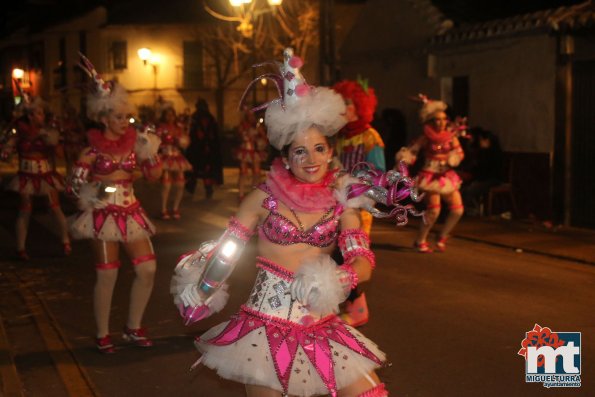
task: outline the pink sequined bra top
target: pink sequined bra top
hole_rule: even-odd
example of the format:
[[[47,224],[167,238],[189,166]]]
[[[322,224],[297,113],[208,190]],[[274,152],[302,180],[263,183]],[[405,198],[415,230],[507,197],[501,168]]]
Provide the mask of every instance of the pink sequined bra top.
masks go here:
[[[327,247],[333,244],[336,240],[339,233],[339,218],[343,211],[343,207],[339,204],[329,209],[319,221],[307,230],[302,230],[289,219],[278,212],[278,201],[274,196],[270,195],[263,200],[262,207],[268,210],[269,214],[264,221],[259,227],[259,236],[266,239],[275,244],[284,245],[289,245],[301,243],[319,247]],[[265,187],[264,191],[270,194]]]
[[[114,159],[109,155],[102,153],[94,148],[90,150],[90,154],[96,154],[96,159],[92,166],[92,169],[95,174],[102,175],[108,175],[116,171],[121,170],[129,173],[133,172],[136,166],[136,156],[134,152],[131,152],[125,157],[119,161]]]

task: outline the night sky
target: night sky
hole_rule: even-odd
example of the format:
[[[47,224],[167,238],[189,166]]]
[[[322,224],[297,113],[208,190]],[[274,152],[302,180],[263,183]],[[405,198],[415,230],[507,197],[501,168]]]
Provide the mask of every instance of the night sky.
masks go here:
[[[200,10],[200,0],[146,0],[141,1],[137,0],[23,0],[3,2],[0,17],[0,38],[23,26],[27,26],[30,32],[36,32],[51,24],[61,22],[92,9],[96,6],[102,4],[114,11],[126,10],[125,14],[129,17],[136,16],[135,20],[129,22],[142,23],[151,23],[153,19],[160,16],[167,19],[167,9],[174,10],[171,14],[188,16],[190,13],[179,12],[180,8],[186,9],[195,6]],[[444,13],[457,24],[479,22],[532,12],[540,10],[583,3],[585,0],[494,0],[490,1],[468,0],[434,0],[433,3]],[[336,3],[365,3],[365,0],[335,0]],[[143,10],[154,9],[156,5],[161,12],[139,12]],[[140,11],[135,14],[134,9]]]

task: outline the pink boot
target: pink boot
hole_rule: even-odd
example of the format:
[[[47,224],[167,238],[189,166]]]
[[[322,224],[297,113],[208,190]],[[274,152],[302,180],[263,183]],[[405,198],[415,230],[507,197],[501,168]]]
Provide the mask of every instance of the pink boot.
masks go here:
[[[363,293],[352,302],[348,301],[346,305],[346,309],[345,313],[341,315],[341,319],[348,325],[354,327],[358,327],[363,325],[367,323],[369,319],[369,313],[366,298],[364,293]]]

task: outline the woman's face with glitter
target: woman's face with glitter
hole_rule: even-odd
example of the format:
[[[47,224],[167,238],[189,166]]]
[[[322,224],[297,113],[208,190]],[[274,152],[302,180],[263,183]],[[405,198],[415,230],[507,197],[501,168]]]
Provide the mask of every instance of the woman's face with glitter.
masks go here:
[[[127,128],[129,124],[128,118],[126,114],[126,108],[123,106],[118,106],[110,111],[103,121],[106,125],[109,132],[117,136],[121,136],[125,133]]]
[[[446,130],[448,123],[448,118],[445,112],[441,111],[438,111],[434,113],[434,117],[432,118],[431,122],[436,131],[442,131]]]
[[[29,115],[29,119],[32,124],[38,127],[42,127],[45,123],[45,114],[44,109],[40,106],[36,106],[38,107],[33,108],[30,113]]]
[[[171,108],[168,108],[168,109],[164,111],[165,115],[164,119],[167,124],[174,124],[176,120],[176,117],[175,110]]]
[[[316,127],[311,127],[303,133],[297,135],[289,148],[287,158],[283,159],[285,163],[289,165],[290,170],[297,179],[306,183],[316,183],[321,181],[325,176],[327,172],[329,163],[332,158],[332,151],[325,136]]]

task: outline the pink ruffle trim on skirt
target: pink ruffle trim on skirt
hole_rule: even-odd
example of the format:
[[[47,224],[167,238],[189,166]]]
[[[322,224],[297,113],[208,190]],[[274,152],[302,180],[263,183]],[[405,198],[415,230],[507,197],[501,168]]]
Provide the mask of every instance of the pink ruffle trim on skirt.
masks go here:
[[[176,155],[161,155],[162,165],[164,171],[182,171],[182,172],[191,170],[192,166],[184,156],[180,154]]]
[[[32,195],[46,195],[53,191],[63,191],[65,186],[64,181],[61,175],[54,171],[41,174],[37,174],[22,172],[18,172],[16,176],[9,182],[8,189],[19,193],[21,193]]]
[[[221,377],[243,383],[264,386],[292,395],[336,395],[337,391],[351,384],[382,365],[386,356],[375,344],[353,328],[347,325],[335,314],[316,320],[305,308],[296,302],[287,304],[290,298],[275,299],[275,295],[284,297],[288,284],[286,270],[279,266],[279,271],[271,272],[270,263],[260,266],[256,284],[248,303],[228,321],[209,330],[195,341],[196,348],[203,353],[202,363],[210,368],[215,369]],[[300,315],[302,320],[311,317],[311,321],[307,326],[268,313],[278,312],[284,306]],[[267,302],[271,302],[272,309],[267,309]]]
[[[112,241],[129,242],[152,236],[155,232],[155,227],[138,201],[127,207],[111,205],[101,209],[90,209],[80,213],[70,218],[70,231],[74,239],[97,239],[107,241]]]
[[[459,189],[461,185],[461,180],[458,174],[453,170],[449,170],[443,173],[436,173],[429,171],[423,170],[418,173],[417,178],[418,189],[421,191],[426,192],[442,194],[449,194]]]

